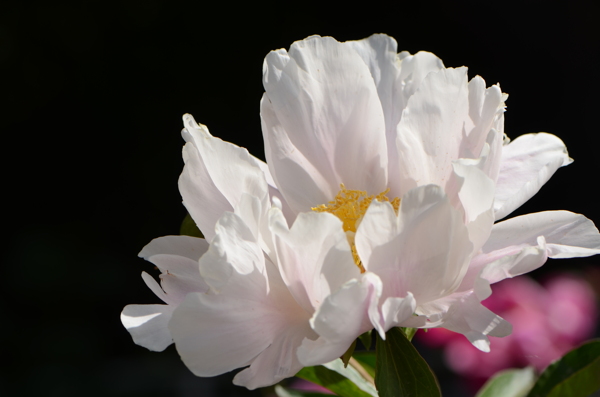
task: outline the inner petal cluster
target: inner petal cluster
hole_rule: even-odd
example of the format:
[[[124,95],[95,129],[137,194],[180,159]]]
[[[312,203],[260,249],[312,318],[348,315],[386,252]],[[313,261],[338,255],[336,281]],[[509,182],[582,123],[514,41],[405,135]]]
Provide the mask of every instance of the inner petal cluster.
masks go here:
[[[354,190],[346,189],[343,183],[340,183],[340,190],[337,194],[334,200],[326,204],[322,204],[311,208],[315,212],[328,212],[338,217],[343,223],[343,229],[346,233],[349,242],[351,247],[354,261],[363,274],[365,270],[357,251],[354,240],[356,231],[364,215],[373,199],[390,202],[397,214],[401,199],[397,197],[391,200],[387,196],[389,188],[382,192],[376,195],[368,195],[366,191]]]

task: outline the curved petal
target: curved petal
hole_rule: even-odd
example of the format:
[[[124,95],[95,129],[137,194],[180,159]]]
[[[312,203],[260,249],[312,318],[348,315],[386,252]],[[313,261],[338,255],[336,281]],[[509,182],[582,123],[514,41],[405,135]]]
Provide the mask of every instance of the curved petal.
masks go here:
[[[453,292],[458,286],[466,270],[473,246],[469,239],[468,232],[460,213],[452,207],[447,197],[439,186],[429,185],[416,188],[408,192],[402,199],[397,218],[391,204],[373,200],[359,227],[356,236],[356,247],[366,269],[377,274],[382,280],[384,284],[383,296],[405,297],[408,292],[412,293],[419,304],[433,300]]]
[[[196,261],[208,250],[208,243],[205,239],[181,235],[173,235],[171,236],[165,236],[154,239],[143,248],[138,255],[138,256],[147,260],[151,257],[158,254],[182,256],[190,259]]]
[[[237,205],[242,194],[246,193],[258,198],[266,209],[269,205],[268,190],[265,176],[256,162],[247,150],[212,136],[205,126],[197,124],[191,115],[187,114],[183,116],[184,126],[182,135],[186,141],[191,142],[193,146],[185,145],[184,152],[185,167],[180,179],[179,184],[184,204],[202,232],[210,241],[214,233],[213,228],[216,221],[224,211],[229,211]]]
[[[393,173],[398,175],[399,183],[403,188],[402,194],[414,187],[429,184],[436,184],[445,188],[452,172],[452,162],[461,156],[465,130],[465,124],[469,117],[469,107],[467,77],[467,68],[445,69],[427,75],[416,92],[409,99],[398,127],[398,134],[396,142],[400,167]]]
[[[187,236],[165,236],[153,240],[143,248],[139,255],[157,266],[161,272],[161,286],[147,273],[142,274],[147,285],[157,296],[167,303],[177,305],[184,299],[186,294],[192,292],[204,292],[209,288],[200,275],[198,259],[208,250],[208,243],[203,239]]]
[[[273,233],[277,254],[278,262],[282,277],[295,299],[307,312],[312,313],[331,292],[335,291],[349,280],[360,276],[360,271],[354,262],[350,248],[340,220],[332,214],[312,212],[299,214],[291,229],[289,229],[281,211],[274,207],[270,212],[270,226]]]
[[[342,356],[358,336],[372,328],[375,323],[377,327],[380,323],[377,307],[378,300],[381,293],[381,280],[375,275],[371,273],[365,273],[358,279],[351,280],[334,293],[328,296],[312,317],[311,322],[312,328],[320,337],[316,340],[305,339],[298,350],[298,358],[304,366],[316,365],[326,363]]]
[[[473,258],[468,271],[461,285],[460,290],[473,288],[479,275],[490,283],[494,283],[508,277],[513,277],[533,270],[543,265],[548,257],[553,258],[586,257],[600,253],[600,235],[593,222],[582,215],[564,211],[546,211],[517,217],[495,224],[489,239],[482,249],[481,253]]]
[[[331,200],[343,182],[347,188],[378,192],[385,190],[387,183],[387,155],[384,116],[374,83],[369,70],[356,51],[330,37],[312,36],[291,46],[289,53],[284,50],[273,51],[266,56],[263,72],[263,81],[267,99],[270,103],[279,126],[278,132],[273,130],[274,117],[263,118],[263,133],[266,144],[268,164],[280,190],[295,211],[305,211],[323,202],[300,202],[287,192],[295,191],[298,180],[290,180],[287,168],[291,162],[281,160],[289,158],[296,167],[306,161],[311,165],[305,169],[313,179],[327,181],[330,191],[320,192]],[[315,188],[315,184],[307,184],[305,188]]]
[[[565,145],[558,137],[545,133],[526,134],[519,137],[503,148],[499,174],[496,186],[496,195],[494,207],[496,220],[502,219],[519,207],[539,191],[542,186],[547,182],[557,169],[572,162],[568,155]]]
[[[470,342],[481,351],[488,352],[490,351],[488,335],[498,337],[508,336],[512,331],[512,325],[482,305],[476,294],[472,292],[454,294],[419,308],[417,312],[423,316],[442,317],[435,322],[431,322],[425,327],[427,328],[440,326],[449,330],[465,335]],[[414,318],[405,322],[404,326],[412,326],[411,322],[417,323],[420,319]]]
[[[271,345],[264,350],[252,363],[249,367],[238,373],[233,379],[233,383],[240,386],[244,386],[251,390],[257,388],[272,385],[288,377],[294,376],[303,366],[299,361],[296,352],[303,340],[309,336],[314,337],[314,332],[310,329],[310,325],[307,320],[304,324],[288,329],[275,337]]]
[[[169,305],[127,305],[123,310],[120,317],[123,325],[130,333],[135,344],[146,348],[152,351],[164,351],[173,341],[167,326],[172,314],[174,307]]]

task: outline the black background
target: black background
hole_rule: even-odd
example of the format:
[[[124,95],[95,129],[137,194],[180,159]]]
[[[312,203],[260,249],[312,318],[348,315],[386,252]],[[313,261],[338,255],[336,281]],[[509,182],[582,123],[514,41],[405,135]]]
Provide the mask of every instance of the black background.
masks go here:
[[[253,395],[244,389],[230,386],[231,373],[215,380],[195,378],[180,361],[173,347],[162,353],[152,353],[134,345],[119,320],[120,311],[128,303],[159,303],[139,276],[153,267],[135,256],[151,238],[177,233],[185,212],[176,185],[182,166],[181,114],[190,112],[215,135],[247,148],[254,154],[264,159],[259,114],[263,57],[271,50],[284,47],[311,34],[330,35],[341,41],[359,39],[381,31],[397,38],[399,50],[435,52],[448,67],[468,66],[470,77],[480,74],[489,85],[499,82],[507,94],[506,132],[512,139],[524,133],[544,131],[558,135],[565,142],[575,162],[557,173],[541,192],[517,212],[524,213],[552,209],[568,209],[600,222],[597,191],[598,172],[599,60],[600,31],[598,2],[464,2],[436,1],[336,3],[314,2],[206,2],[200,1],[126,0],[118,2],[96,1],[39,1],[3,2],[0,8],[0,52],[2,157],[4,209],[2,264],[2,296],[0,396],[206,396]],[[595,258],[551,261],[533,275],[569,268],[584,271],[593,278],[600,260]],[[453,393],[449,385],[441,382],[447,396]]]

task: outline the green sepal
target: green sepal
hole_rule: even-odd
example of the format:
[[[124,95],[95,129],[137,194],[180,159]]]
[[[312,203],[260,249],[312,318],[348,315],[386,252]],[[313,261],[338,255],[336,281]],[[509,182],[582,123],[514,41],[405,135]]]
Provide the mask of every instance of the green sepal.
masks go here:
[[[365,348],[366,350],[370,350],[372,343],[372,330],[370,330],[362,334],[358,337],[361,342]]]
[[[331,397],[331,394],[326,394],[315,392],[308,392],[296,390],[285,388],[277,384],[274,389],[275,393],[277,397]]]
[[[341,359],[344,365],[344,367],[347,367],[350,359],[352,356],[356,347],[357,342],[355,339],[354,341],[344,354],[342,355]]]
[[[375,383],[380,397],[440,397],[441,393],[437,380],[426,361],[420,355],[401,329],[393,328],[387,332],[385,342],[378,333],[376,347]]]
[[[194,221],[188,212],[183,220],[180,227],[180,235],[183,235],[195,237],[204,238],[203,234],[201,232]]]
[[[415,328],[404,327],[400,328],[406,337],[411,342],[418,329],[416,328]]]

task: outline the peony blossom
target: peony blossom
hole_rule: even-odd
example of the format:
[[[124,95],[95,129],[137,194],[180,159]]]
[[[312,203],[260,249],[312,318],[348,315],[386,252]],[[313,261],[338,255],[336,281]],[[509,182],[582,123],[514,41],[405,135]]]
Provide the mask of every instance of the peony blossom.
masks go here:
[[[600,254],[600,235],[590,220],[563,210],[526,215],[499,222],[535,194],[557,169],[571,162],[563,142],[547,133],[523,135],[510,144],[503,131],[504,95],[497,84],[487,88],[481,76],[467,80],[467,68],[445,68],[441,60],[431,53],[397,53],[395,40],[385,35],[374,35],[366,39],[341,43],[329,37],[313,36],[267,55],[263,69],[264,96],[261,101],[261,119],[267,164],[251,156],[246,150],[214,137],[189,115],[184,116],[184,168],[179,185],[185,206],[211,246],[198,259],[199,288],[185,290],[186,298],[169,301],[157,330],[140,320],[126,324],[137,342],[150,330],[173,339],[184,362],[196,375],[211,376],[249,365],[233,381],[250,388],[265,386],[292,375],[303,366],[326,363],[342,355],[357,336],[374,327],[384,339],[386,331],[395,326],[423,328],[442,327],[465,335],[479,350],[490,350],[487,335],[504,336],[510,333],[510,324],[480,304],[491,292],[492,283],[536,269],[549,257],[560,258]]]

